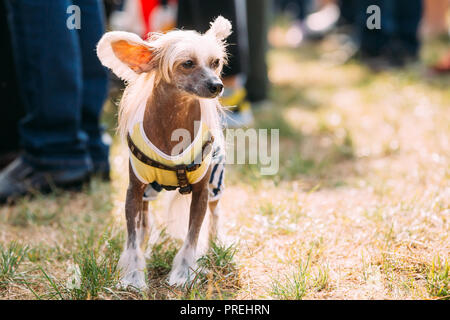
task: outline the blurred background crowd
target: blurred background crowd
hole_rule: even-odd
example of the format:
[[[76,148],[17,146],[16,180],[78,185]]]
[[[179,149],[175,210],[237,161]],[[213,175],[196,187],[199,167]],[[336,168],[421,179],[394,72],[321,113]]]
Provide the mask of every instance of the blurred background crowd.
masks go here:
[[[96,56],[95,47],[105,30],[122,30],[136,33],[145,38],[149,32],[157,31],[164,32],[173,28],[194,29],[204,33],[213,18],[221,14],[232,21],[234,32],[229,40],[230,61],[223,73],[225,88],[221,103],[230,110],[227,122],[229,127],[250,126],[253,120],[252,109],[265,107],[268,103],[269,80],[267,74],[266,53],[269,46],[285,46],[302,50],[302,45],[310,41],[319,41],[331,35],[338,39],[341,48],[338,57],[341,64],[356,58],[375,71],[402,67],[420,62],[419,55],[422,39],[429,38],[449,39],[448,11],[450,0],[177,0],[63,0],[59,1],[37,0],[0,1],[1,39],[6,44],[2,50],[0,82],[3,110],[1,121],[0,168],[0,203],[37,191],[44,192],[56,187],[65,188],[78,187],[95,175],[108,179],[110,167],[108,159],[110,139],[100,124],[101,111],[110,91],[123,88],[123,84],[102,67]],[[367,28],[367,19],[375,13],[366,11],[371,4],[380,7],[381,29]],[[81,28],[67,28],[67,20],[73,12],[67,10],[72,4],[81,8]],[[435,73],[448,73],[450,69],[450,52],[428,68]]]

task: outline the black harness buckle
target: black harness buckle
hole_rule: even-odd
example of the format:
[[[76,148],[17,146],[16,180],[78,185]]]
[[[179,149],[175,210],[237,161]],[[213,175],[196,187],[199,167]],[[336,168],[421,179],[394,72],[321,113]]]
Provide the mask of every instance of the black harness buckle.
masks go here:
[[[177,178],[179,186],[179,192],[182,194],[188,194],[192,191],[192,187],[188,180],[187,173],[187,166],[183,164],[175,166],[175,171]]]

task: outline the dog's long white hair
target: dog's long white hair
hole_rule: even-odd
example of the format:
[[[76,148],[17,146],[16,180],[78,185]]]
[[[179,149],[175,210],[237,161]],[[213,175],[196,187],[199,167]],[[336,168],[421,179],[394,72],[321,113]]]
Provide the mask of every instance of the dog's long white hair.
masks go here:
[[[210,29],[203,35],[193,31],[174,30],[164,34],[160,33],[151,33],[146,41],[135,34],[126,32],[109,32],[104,35],[97,46],[97,53],[103,65],[111,69],[117,76],[126,81],[127,85],[122,97],[119,108],[118,127],[118,132],[122,138],[126,137],[129,130],[138,122],[143,120],[144,113],[147,102],[157,84],[162,80],[171,83],[171,76],[173,67],[177,62],[186,57],[193,50],[200,56],[213,54],[222,57],[222,61],[226,61],[225,40],[231,33],[231,23],[220,15],[211,25]],[[112,44],[121,41],[140,45],[149,49],[152,53],[152,61],[156,61],[151,69],[146,72],[138,72],[125,63],[115,54]],[[206,123],[218,142],[223,142],[222,123],[219,99],[199,99],[201,108],[202,120]]]

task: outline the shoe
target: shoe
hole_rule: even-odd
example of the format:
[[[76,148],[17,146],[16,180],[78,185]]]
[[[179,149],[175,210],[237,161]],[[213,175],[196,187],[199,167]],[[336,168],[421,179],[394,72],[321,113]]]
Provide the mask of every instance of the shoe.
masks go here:
[[[28,164],[20,157],[14,161],[0,173],[0,203],[12,202],[26,195],[32,195],[36,193],[45,193],[49,192],[56,187],[61,188],[80,188],[85,182],[89,181],[90,175],[89,170],[85,169],[57,170],[38,170]]]
[[[354,57],[362,63],[366,65],[372,70],[376,72],[398,70],[406,67],[415,63],[418,59],[417,55],[406,51],[400,52],[400,50],[396,52],[389,49],[384,49],[380,54],[376,55],[370,54],[361,51]]]
[[[321,39],[335,27],[339,19],[340,15],[340,11],[339,7],[335,4],[330,4],[326,5],[320,10],[307,16],[305,20],[304,27],[304,34],[306,38],[313,40],[317,39],[317,40]]]
[[[382,53],[390,65],[394,68],[403,68],[414,63],[419,60],[417,51],[410,49],[404,42],[400,41],[393,40],[383,51]]]
[[[18,151],[11,151],[4,153],[1,155],[0,156],[0,170],[1,170],[6,167],[19,156],[20,152]]]
[[[108,162],[93,162],[93,171],[91,172],[91,176],[94,177],[98,177],[103,181],[110,181],[110,166]]]
[[[442,57],[436,64],[431,67],[431,68],[435,73],[439,73],[443,74],[446,73],[450,73],[450,51],[446,56]]]

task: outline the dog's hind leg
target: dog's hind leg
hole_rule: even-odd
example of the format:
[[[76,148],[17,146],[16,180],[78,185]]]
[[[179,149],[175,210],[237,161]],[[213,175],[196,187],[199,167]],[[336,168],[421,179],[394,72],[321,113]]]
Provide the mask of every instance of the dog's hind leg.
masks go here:
[[[211,212],[211,215],[209,229],[209,241],[210,243],[220,239],[220,233],[219,231],[221,211],[220,208],[219,200],[217,200],[209,202],[209,208]]]
[[[222,240],[219,227],[220,225],[221,210],[219,202],[223,192],[224,186],[223,180],[225,172],[225,155],[221,152],[222,148],[218,148],[216,152],[218,154],[213,157],[214,165],[212,168],[211,174],[209,182],[209,207],[211,214],[209,229],[209,243],[215,241]]]
[[[188,233],[182,247],[175,257],[169,277],[169,285],[183,285],[192,281],[195,277],[198,271],[196,251],[199,234],[206,213],[208,202],[208,177],[210,176],[209,171],[200,182],[192,186],[192,200],[190,208],[190,215],[189,220]]]
[[[141,217],[138,223],[138,239],[139,247],[140,245],[142,251],[145,252],[147,245],[150,233],[150,216],[148,206],[149,206],[149,202],[147,201],[143,201],[142,208]]]
[[[126,213],[127,233],[127,239],[126,246],[119,260],[119,266],[121,279],[120,286],[125,288],[129,286],[141,289],[146,288],[145,275],[145,260],[143,252],[144,248],[149,232],[148,215],[147,210],[144,210],[144,205],[142,199],[144,191],[145,185],[138,180],[130,167],[130,182],[127,192],[125,209]]]

